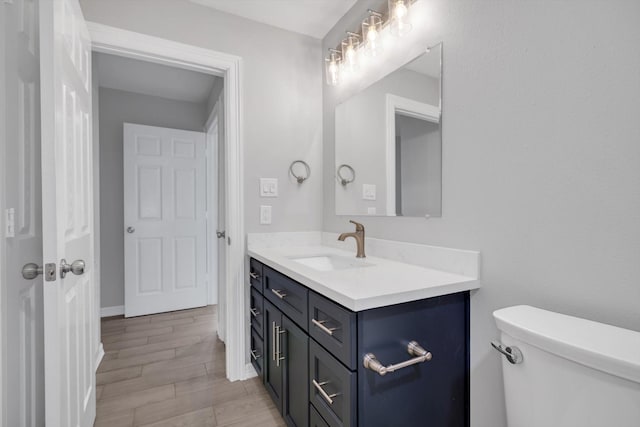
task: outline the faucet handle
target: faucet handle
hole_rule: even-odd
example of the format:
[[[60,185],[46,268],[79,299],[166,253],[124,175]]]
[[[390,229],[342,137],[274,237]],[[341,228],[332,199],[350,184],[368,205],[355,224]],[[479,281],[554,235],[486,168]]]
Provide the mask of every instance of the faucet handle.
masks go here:
[[[364,225],[355,221],[351,220],[348,221],[356,226],[356,232],[363,231],[364,233]]]

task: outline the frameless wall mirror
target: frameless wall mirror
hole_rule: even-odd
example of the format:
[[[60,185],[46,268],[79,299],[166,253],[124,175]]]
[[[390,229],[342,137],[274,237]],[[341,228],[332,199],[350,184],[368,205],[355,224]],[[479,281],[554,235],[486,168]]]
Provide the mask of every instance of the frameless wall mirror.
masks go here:
[[[335,112],[335,179],[336,215],[364,215],[426,217],[440,217],[442,213],[442,144],[441,131],[442,43],[439,43],[409,62],[337,106]],[[338,169],[339,165],[348,165],[355,173],[352,181],[339,178]]]

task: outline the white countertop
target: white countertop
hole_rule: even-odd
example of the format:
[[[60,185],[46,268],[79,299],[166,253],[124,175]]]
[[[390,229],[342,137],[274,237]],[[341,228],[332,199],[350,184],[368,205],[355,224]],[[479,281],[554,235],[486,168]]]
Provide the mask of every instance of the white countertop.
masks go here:
[[[359,311],[480,288],[479,278],[466,276],[381,258],[367,256],[362,262],[374,265],[331,271],[319,271],[296,262],[292,258],[332,255],[355,258],[355,253],[325,246],[300,246],[258,247],[249,245],[248,252],[250,256],[306,286],[316,292],[353,311]]]

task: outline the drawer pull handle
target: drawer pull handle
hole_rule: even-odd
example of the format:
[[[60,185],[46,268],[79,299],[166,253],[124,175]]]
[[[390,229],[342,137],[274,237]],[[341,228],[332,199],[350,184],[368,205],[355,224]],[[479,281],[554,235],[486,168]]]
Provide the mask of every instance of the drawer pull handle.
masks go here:
[[[249,274],[252,279],[260,279],[260,275],[256,273],[252,272],[249,273]]]
[[[283,299],[288,295],[280,290],[274,289],[271,289],[272,293],[274,293],[278,298]]]
[[[324,332],[331,336],[333,335],[333,332],[340,328],[329,328],[323,325],[328,321],[324,320],[320,321],[314,318],[312,318],[312,323]]]
[[[415,364],[432,360],[432,354],[424,349],[415,341],[411,341],[407,346],[407,350],[410,355],[414,356],[413,358],[406,361],[395,364],[392,364],[385,367],[381,362],[377,360],[374,354],[370,353],[366,354],[363,359],[363,363],[364,367],[378,373],[381,376],[385,376],[388,372],[392,372]]]
[[[313,378],[312,382],[314,386],[325,400],[331,405],[333,404],[333,398],[334,398],[340,395],[340,393],[329,394],[321,387],[329,383],[328,381],[321,382],[319,383],[314,379]]]
[[[250,312],[253,317],[256,317],[261,314],[260,313],[256,308],[252,308],[251,307]]]
[[[256,360],[262,356],[254,350],[251,350],[250,355],[251,353],[251,357],[255,360]]]

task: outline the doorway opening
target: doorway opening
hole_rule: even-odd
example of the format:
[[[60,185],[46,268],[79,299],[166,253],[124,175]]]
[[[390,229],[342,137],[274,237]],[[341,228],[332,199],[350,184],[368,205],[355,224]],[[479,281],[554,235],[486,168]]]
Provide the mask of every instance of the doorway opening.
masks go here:
[[[207,240],[210,252],[218,251],[217,258],[224,254],[223,262],[218,263],[219,286],[218,299],[219,337],[224,340],[226,352],[226,377],[232,381],[250,377],[252,373],[246,354],[248,338],[246,332],[247,317],[244,309],[246,305],[246,292],[244,285],[245,251],[243,200],[242,149],[240,98],[241,94],[240,75],[240,58],[225,54],[99,24],[88,22],[93,52],[118,56],[215,76],[224,82],[220,97],[205,121],[204,131],[209,145],[218,142],[219,152],[214,150],[216,164],[221,165],[218,172],[223,179],[218,179],[218,188],[210,188],[212,193],[210,200],[225,200],[218,204],[218,221],[224,221],[224,230],[211,225],[207,229]],[[225,239],[217,238],[216,231],[225,232]],[[212,293],[207,296],[206,304],[215,299]],[[212,221],[213,214],[207,219]]]

